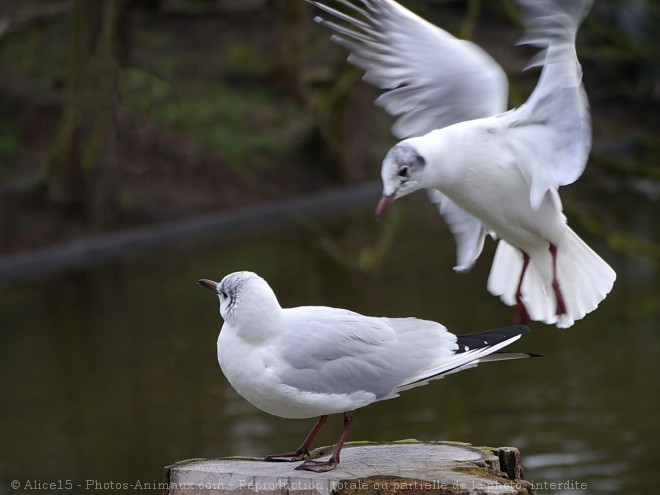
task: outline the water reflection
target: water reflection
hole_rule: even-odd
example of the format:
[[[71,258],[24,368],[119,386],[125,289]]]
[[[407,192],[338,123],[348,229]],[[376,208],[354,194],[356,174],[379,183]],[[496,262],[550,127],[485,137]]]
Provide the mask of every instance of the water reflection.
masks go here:
[[[235,242],[182,248],[4,290],[0,299],[0,360],[3,370],[0,436],[6,443],[0,454],[0,494],[13,479],[122,481],[160,481],[163,466],[184,458],[235,455],[263,455],[297,447],[313,422],[273,418],[253,408],[229,388],[216,363],[215,343],[221,322],[216,300],[195,284],[199,277],[219,278],[232,271],[249,268],[266,277],[284,305],[322,304],[350,308],[363,313],[392,316],[414,315],[440,321],[459,334],[512,322],[512,311],[486,293],[485,282],[493,249],[492,242],[470,275],[453,275],[454,244],[424,200],[411,198],[398,206],[392,242],[380,238],[387,227],[373,223],[372,211],[264,235],[255,234]],[[653,455],[659,438],[660,399],[652,378],[659,375],[658,301],[660,286],[657,272],[609,250],[574,223],[574,227],[620,274],[614,291],[600,308],[566,332],[538,324],[516,348],[544,353],[544,359],[495,364],[462,373],[357,412],[352,440],[443,439],[466,441],[481,445],[512,445],[522,449],[528,478],[536,482],[578,480],[593,490],[630,493],[646,491],[657,475]],[[648,208],[619,211],[642,225],[657,225],[657,215]],[[340,429],[340,419],[330,419],[317,444],[333,444]],[[374,273],[361,272],[348,266],[380,266]]]

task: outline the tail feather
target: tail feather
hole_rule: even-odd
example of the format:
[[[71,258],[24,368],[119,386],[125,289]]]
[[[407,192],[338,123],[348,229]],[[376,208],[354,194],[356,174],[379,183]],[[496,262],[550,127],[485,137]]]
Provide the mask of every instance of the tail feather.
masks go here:
[[[500,361],[522,359],[538,357],[542,357],[542,355],[536,353],[516,352],[497,352],[484,357],[480,359],[480,363]]]
[[[531,260],[525,275],[522,288],[522,298],[529,315],[532,320],[544,322],[550,324],[555,324],[557,320],[555,313],[555,303],[553,294],[548,294],[547,290],[551,288],[551,259],[549,253],[537,253],[536,255],[530,254]],[[488,291],[497,296],[506,304],[512,306],[516,304],[515,295],[523,264],[523,256],[520,250],[501,239],[497,247],[488,282]]]
[[[491,330],[475,334],[456,336],[457,347],[450,359],[445,357],[439,362],[419,371],[396,389],[393,393],[379,400],[393,397],[400,392],[426,384],[431,380],[439,379],[445,376],[477,366],[480,362],[494,361],[504,359],[490,358],[491,354],[496,354],[501,349],[521,338],[521,336],[529,331],[528,327],[519,325]],[[507,359],[516,359],[520,357],[532,357],[532,354],[518,353],[505,353],[512,356]]]
[[[550,324],[557,324],[556,305],[554,293],[551,287],[552,275],[552,265],[551,256],[548,250],[530,254],[531,261],[525,276],[522,287],[522,298],[531,319],[538,321],[543,321]],[[519,277],[519,273],[516,279],[516,284]]]
[[[497,246],[487,285],[488,291],[497,296],[506,304],[510,306],[515,305],[515,296],[516,284],[511,283],[517,274],[519,275],[522,269],[523,263],[522,253],[505,241],[500,239]]]
[[[456,342],[458,346],[456,353],[461,353],[483,348],[492,347],[517,336],[523,335],[529,331],[528,326],[519,325],[489,330],[473,334],[463,335],[457,336]]]
[[[513,338],[527,333],[530,329],[526,326],[519,325],[490,330],[474,334],[456,336],[458,347],[456,353],[468,352],[475,349],[491,347]],[[497,361],[520,359],[534,357],[542,357],[538,354],[522,352],[510,352],[498,351],[479,358],[478,363],[492,362]]]
[[[615,271],[569,228],[563,241],[557,248],[557,275],[567,312],[563,315],[556,315],[556,300],[552,285],[551,257],[547,249],[529,253],[531,259],[522,287],[523,301],[531,319],[555,325],[560,328],[568,328],[576,321],[595,309],[611,290],[616,277]],[[488,282],[488,290],[509,305],[515,305],[515,295],[522,265],[522,255],[519,250],[500,239],[495,255]]]

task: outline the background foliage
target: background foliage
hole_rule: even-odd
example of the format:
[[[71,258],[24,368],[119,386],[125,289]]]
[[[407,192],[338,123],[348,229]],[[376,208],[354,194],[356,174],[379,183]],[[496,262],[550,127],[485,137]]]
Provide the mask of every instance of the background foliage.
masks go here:
[[[0,7],[0,195],[4,206],[0,226],[4,232],[0,252],[10,252],[95,232],[228,207],[345,182],[377,179],[381,156],[394,141],[389,132],[390,118],[372,104],[377,92],[360,81],[361,73],[344,62],[346,54],[328,41],[329,33],[313,22],[314,8],[302,0],[108,0],[100,3],[87,0],[7,0]],[[641,1],[598,0],[579,35],[578,50],[593,111],[594,149],[586,183],[609,192],[629,186],[654,199],[660,191],[658,124],[660,4],[657,0]],[[454,34],[472,39],[488,50],[511,74],[511,106],[522,103],[538,77],[537,71],[521,72],[533,51],[513,46],[521,33],[514,1],[410,0],[405,5]],[[576,211],[588,221],[591,216],[603,223],[593,205],[575,204]]]

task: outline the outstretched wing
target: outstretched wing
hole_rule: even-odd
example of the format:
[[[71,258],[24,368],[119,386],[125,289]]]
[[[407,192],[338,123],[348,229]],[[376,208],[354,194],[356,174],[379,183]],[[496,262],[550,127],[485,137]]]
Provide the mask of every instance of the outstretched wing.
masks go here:
[[[506,110],[508,87],[506,76],[501,67],[483,50],[471,42],[458,39],[411,12],[392,0],[359,0],[359,6],[346,0],[336,0],[348,7],[359,19],[313,0],[307,0],[343,23],[337,23],[317,16],[316,21],[336,32],[331,39],[350,50],[349,62],[365,70],[364,80],[385,91],[375,102],[392,115],[398,117],[391,132],[399,139],[422,135],[432,130],[459,122],[498,114]]]
[[[502,117],[510,121],[512,141],[517,148],[516,153],[526,158],[517,161],[530,186],[530,201],[535,210],[539,206],[547,191],[573,182],[579,178],[586,165],[591,146],[591,127],[588,101],[582,83],[582,73],[575,49],[575,38],[579,26],[591,7],[592,0],[518,0],[523,12],[523,19],[526,25],[526,34],[520,42],[543,48],[531,65],[542,66],[541,76],[528,101],[518,109]],[[546,157],[554,157],[549,164]]]
[[[375,101],[391,115],[399,117],[392,128],[392,133],[399,139],[426,134],[432,130],[460,122],[500,114],[506,110],[508,87],[507,78],[501,67],[482,49],[469,41],[460,40],[411,12],[392,0],[360,0],[360,7],[345,0],[338,0],[362,19],[358,19],[315,1],[307,0],[345,24],[338,24],[317,16],[316,21],[337,32],[331,39],[350,50],[349,62],[365,70],[364,80],[386,91]],[[462,209],[438,191],[428,190],[429,198],[436,206],[454,235],[457,246],[457,264],[454,270],[463,271],[469,269],[481,252],[487,230],[479,220]]]

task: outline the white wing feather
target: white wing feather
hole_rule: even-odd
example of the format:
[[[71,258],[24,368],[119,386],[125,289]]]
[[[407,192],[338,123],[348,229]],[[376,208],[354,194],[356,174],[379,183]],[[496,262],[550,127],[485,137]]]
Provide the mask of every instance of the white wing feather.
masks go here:
[[[363,9],[345,0],[337,0],[349,7],[363,19],[358,20],[321,3],[308,0],[319,8],[350,25],[348,28],[317,16],[316,21],[339,33],[331,38],[351,51],[348,61],[365,70],[364,81],[387,91],[375,101],[391,115],[399,117],[391,131],[399,139],[426,134],[432,130],[459,122],[498,114],[506,110],[509,83],[503,70],[484,50],[471,42],[458,39],[430,23],[391,0],[362,0]]]
[[[533,208],[537,209],[546,193],[563,185],[570,184],[580,177],[586,165],[591,146],[591,129],[589,105],[582,83],[582,73],[575,49],[575,39],[578,27],[590,9],[593,0],[519,0],[526,26],[526,34],[520,42],[544,48],[531,65],[542,65],[542,71],[536,87],[525,104],[503,117],[510,120],[512,140],[518,140],[521,147],[528,148],[524,153],[537,159],[519,160],[518,164],[530,187],[530,201]],[[556,156],[551,167],[537,157]]]
[[[484,241],[488,231],[479,219],[462,209],[446,196],[436,189],[427,189],[428,197],[436,206],[447,224],[449,229],[454,236],[457,247],[457,264],[454,268],[455,271],[467,271],[473,266],[483,249]]]

